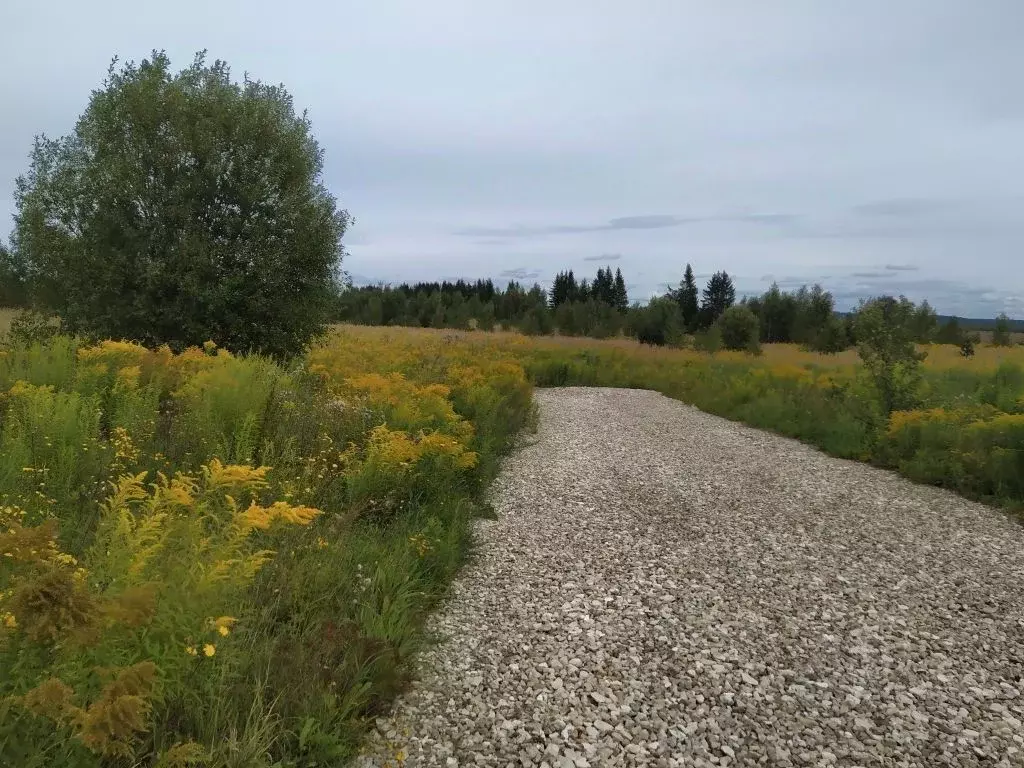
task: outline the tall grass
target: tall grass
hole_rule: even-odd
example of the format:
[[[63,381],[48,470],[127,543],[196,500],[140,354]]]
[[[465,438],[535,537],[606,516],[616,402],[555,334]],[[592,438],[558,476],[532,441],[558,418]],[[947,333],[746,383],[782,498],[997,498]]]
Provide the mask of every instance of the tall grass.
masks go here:
[[[367,719],[384,711],[409,675],[409,661],[424,642],[421,624],[470,550],[470,522],[485,509],[484,492],[512,438],[532,418],[530,388],[522,367],[495,348],[487,355],[450,339],[368,338],[341,333],[288,368],[257,357],[236,357],[210,346],[177,354],[114,341],[87,347],[66,338],[0,353],[0,669],[0,765],[329,766],[352,757]]]

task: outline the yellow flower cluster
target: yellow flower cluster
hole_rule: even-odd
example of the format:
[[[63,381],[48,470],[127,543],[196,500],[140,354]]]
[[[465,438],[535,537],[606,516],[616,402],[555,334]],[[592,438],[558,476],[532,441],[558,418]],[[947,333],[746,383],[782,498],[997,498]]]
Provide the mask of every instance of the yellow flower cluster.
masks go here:
[[[254,501],[247,509],[235,515],[235,522],[243,533],[247,533],[253,530],[267,530],[276,522],[298,525],[307,525],[322,514],[321,510],[303,506],[294,506],[279,500],[268,507],[257,505]]]
[[[405,467],[418,463],[422,458],[439,457],[450,459],[454,466],[463,469],[473,468],[477,461],[477,453],[466,449],[465,445],[460,439],[438,432],[422,433],[416,437],[402,430],[392,430],[382,424],[372,430],[367,451],[367,460],[374,464],[395,467]]]
[[[227,489],[240,489],[257,490],[267,487],[266,475],[272,469],[266,466],[256,467],[249,465],[225,465],[217,458],[212,458],[203,469],[203,474],[206,486],[212,490]]]

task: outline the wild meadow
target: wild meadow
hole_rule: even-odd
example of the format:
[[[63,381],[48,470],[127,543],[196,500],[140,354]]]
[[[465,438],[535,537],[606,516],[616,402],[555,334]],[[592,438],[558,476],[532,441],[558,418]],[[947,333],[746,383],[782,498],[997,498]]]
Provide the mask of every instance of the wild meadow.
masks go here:
[[[365,720],[384,711],[409,674],[409,661],[423,641],[422,621],[470,550],[470,521],[487,512],[484,491],[514,436],[531,421],[531,388],[520,365],[495,347],[485,356],[473,345],[398,333],[360,336],[342,332],[287,367],[261,357],[238,357],[209,344],[178,353],[111,341],[88,345],[66,337],[0,351],[0,669],[0,765],[316,766],[340,764],[354,752]]]

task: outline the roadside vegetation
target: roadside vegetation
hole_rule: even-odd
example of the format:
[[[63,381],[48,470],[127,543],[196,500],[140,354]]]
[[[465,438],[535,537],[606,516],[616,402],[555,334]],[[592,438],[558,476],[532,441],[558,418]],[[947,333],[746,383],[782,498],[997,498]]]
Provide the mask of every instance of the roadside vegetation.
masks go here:
[[[371,338],[341,334],[285,367],[263,357],[237,357],[210,344],[178,353],[121,342],[83,344],[66,336],[0,353],[0,719],[0,764],[21,766],[180,765],[334,765],[353,753],[365,718],[382,713],[408,676],[410,659],[424,640],[420,624],[470,550],[469,522],[486,511],[484,492],[512,438],[531,420],[530,387],[520,366],[496,348],[484,358],[473,345],[397,335]]]

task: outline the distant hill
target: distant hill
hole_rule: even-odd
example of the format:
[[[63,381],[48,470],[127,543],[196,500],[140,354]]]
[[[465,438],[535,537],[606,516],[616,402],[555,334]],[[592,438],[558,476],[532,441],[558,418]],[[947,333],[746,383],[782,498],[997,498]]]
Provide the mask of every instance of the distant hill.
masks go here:
[[[957,317],[960,327],[966,330],[991,330],[995,327],[996,319],[967,318]],[[1024,320],[1016,320],[1010,319],[1010,329],[1014,332],[1024,332]],[[938,320],[940,324],[945,324],[953,316],[945,315],[938,315]]]

